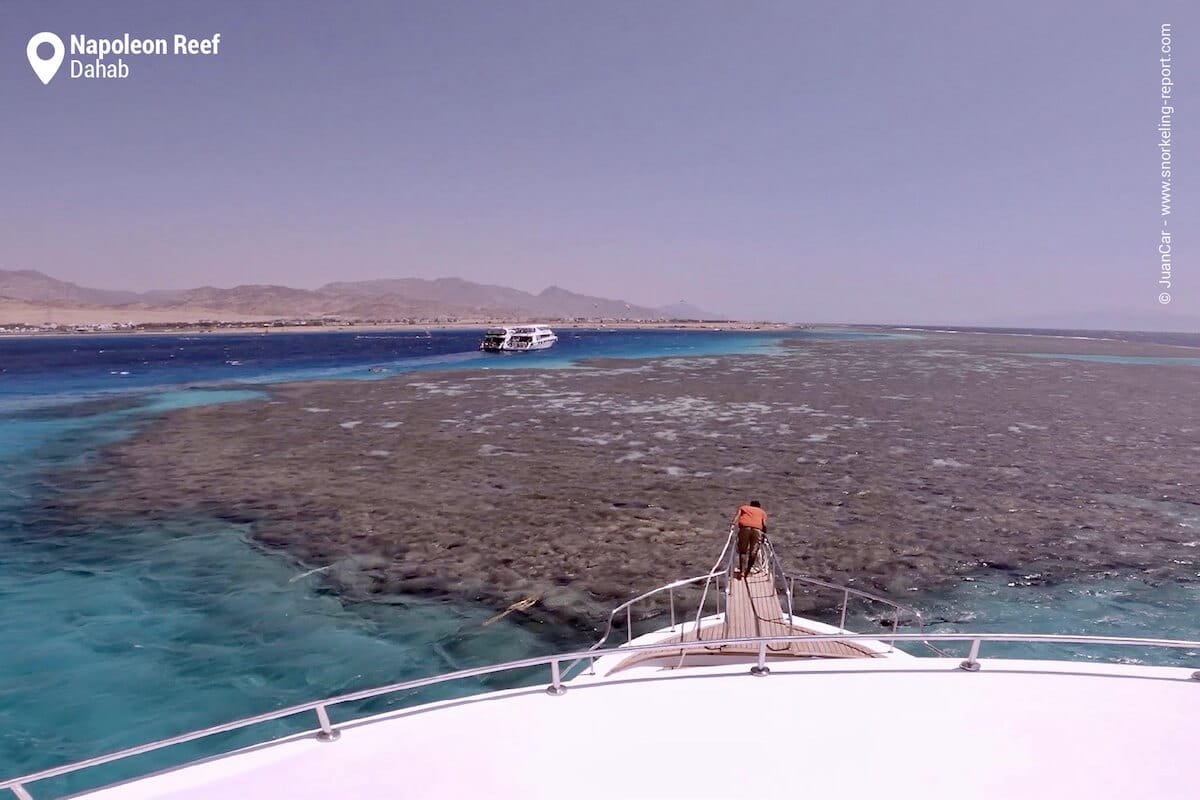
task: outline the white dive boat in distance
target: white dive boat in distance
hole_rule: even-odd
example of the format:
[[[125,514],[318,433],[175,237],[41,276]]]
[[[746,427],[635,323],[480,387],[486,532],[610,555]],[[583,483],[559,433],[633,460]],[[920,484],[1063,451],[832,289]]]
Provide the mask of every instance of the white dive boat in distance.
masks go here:
[[[996,642],[1040,642],[1198,649],[1200,642],[1108,637],[923,632],[917,612],[867,592],[787,574],[768,543],[763,568],[743,580],[732,580],[732,535],[712,571],[649,591],[613,609],[601,639],[591,649],[471,669],[367,690],[296,706],[0,783],[21,800],[37,797],[37,781],[291,715],[313,715],[314,729],[76,796],[95,800],[281,797],[327,800],[331,797],[543,798],[714,797],[960,798],[1192,798],[1200,784],[1200,765],[1193,756],[1200,702],[1200,673],[1186,667],[981,657]],[[454,681],[532,668],[545,669],[545,683],[398,709],[334,726],[327,710],[342,703]],[[842,601],[839,627],[791,614],[796,591],[835,591]],[[843,629],[850,600],[883,604],[892,630],[868,636]],[[634,609],[653,598],[670,609],[668,626],[634,637]],[[969,643],[968,658],[948,657],[931,642]],[[675,598],[690,591],[699,601],[694,611],[679,615]],[[900,617],[909,616],[921,633],[899,633]],[[929,657],[897,650],[897,641],[929,650]],[[624,643],[609,644],[624,626]]]
[[[488,328],[480,345],[480,349],[487,352],[524,352],[550,349],[558,340],[558,336],[546,325],[526,325]]]

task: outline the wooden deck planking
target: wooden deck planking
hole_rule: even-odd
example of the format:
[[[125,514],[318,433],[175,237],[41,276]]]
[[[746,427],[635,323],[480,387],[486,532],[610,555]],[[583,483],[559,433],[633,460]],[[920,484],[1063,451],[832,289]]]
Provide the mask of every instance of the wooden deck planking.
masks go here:
[[[783,637],[816,633],[811,630],[789,623],[774,588],[774,580],[769,568],[750,573],[745,579],[731,581],[724,621],[706,625],[695,631],[668,639],[664,644],[671,642],[778,636]],[[822,640],[811,642],[804,641],[767,643],[767,654],[772,657],[818,657],[851,658],[872,657],[876,654],[869,649],[850,643]],[[725,655],[742,657],[758,653],[758,645],[725,645],[692,652],[709,656]],[[677,648],[664,647],[662,651],[649,651],[631,657],[616,668],[621,669],[646,660],[683,653]]]

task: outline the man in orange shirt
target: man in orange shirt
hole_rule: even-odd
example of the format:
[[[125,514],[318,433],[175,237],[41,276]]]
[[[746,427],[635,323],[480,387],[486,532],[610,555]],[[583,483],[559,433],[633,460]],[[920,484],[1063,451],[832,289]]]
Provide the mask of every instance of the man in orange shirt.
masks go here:
[[[766,522],[767,516],[758,500],[753,500],[747,505],[741,505],[737,510],[735,522],[738,526],[737,548],[739,561],[739,568],[734,577],[738,579],[743,578],[753,568],[761,540],[765,536],[767,528]]]

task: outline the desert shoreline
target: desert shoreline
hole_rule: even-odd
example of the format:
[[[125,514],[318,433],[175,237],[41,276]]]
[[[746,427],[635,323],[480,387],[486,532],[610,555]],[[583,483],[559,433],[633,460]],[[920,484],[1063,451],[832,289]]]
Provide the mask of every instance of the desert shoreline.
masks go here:
[[[344,324],[283,325],[263,324],[220,323],[216,325],[182,324],[159,328],[144,327],[104,330],[79,330],[75,329],[0,331],[0,339],[7,338],[111,336],[180,335],[232,335],[286,333],[321,333],[367,331],[449,331],[482,330],[489,327],[513,325],[547,324],[555,329],[604,329],[625,330],[648,329],[705,330],[740,332],[804,330],[814,326],[774,322],[706,321],[602,321],[542,322],[482,321],[466,320],[453,322],[411,323],[367,322]],[[835,325],[820,325],[822,329],[840,327]]]

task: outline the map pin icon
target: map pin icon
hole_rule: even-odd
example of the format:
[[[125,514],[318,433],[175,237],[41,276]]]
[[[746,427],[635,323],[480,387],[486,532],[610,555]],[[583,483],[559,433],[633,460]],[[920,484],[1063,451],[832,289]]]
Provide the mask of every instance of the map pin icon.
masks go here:
[[[63,41],[56,35],[50,32],[41,32],[31,38],[27,46],[27,56],[31,66],[38,77],[44,84],[48,84],[55,75],[62,64],[65,50]],[[38,46],[49,43],[53,49],[51,56],[45,60],[38,55]]]

